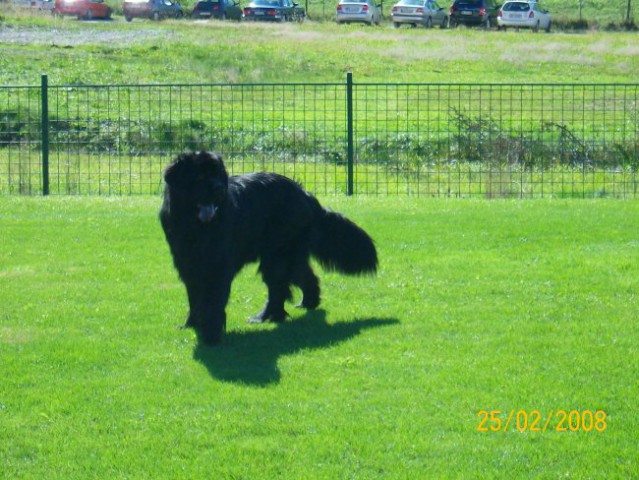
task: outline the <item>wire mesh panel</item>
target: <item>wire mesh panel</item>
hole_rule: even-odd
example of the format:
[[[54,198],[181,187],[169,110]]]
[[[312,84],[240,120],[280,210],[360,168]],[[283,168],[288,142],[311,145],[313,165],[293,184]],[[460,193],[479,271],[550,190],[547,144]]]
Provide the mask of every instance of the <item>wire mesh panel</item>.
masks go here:
[[[42,183],[40,147],[41,143],[41,120],[40,89],[36,87],[0,87],[0,193],[21,194],[35,194],[41,191]]]
[[[509,197],[636,197],[638,190],[639,147],[638,85],[567,85],[379,84],[350,82],[326,84],[277,84],[52,86],[45,90],[34,87],[0,87],[0,193],[39,194],[43,181],[41,161],[47,161],[51,194],[156,194],[162,189],[162,170],[178,152],[210,148],[223,154],[231,175],[257,171],[274,171],[293,177],[317,194],[345,193],[352,181],[354,194]],[[42,91],[47,91],[48,123],[42,123]],[[48,131],[48,143],[42,141]]]
[[[260,170],[280,172],[297,179],[319,193],[333,193],[342,189],[338,179],[343,178],[345,141],[343,85],[287,85],[200,85],[92,86],[52,88],[50,96],[51,192],[111,194],[157,193],[162,185],[162,170],[179,151],[207,149],[218,151],[223,155],[231,175]]]
[[[354,100],[356,169],[356,193],[503,197],[507,196],[524,197],[542,196],[587,197],[608,195],[622,197],[637,196],[639,124],[636,110],[638,87],[633,85],[424,85],[355,84]]]

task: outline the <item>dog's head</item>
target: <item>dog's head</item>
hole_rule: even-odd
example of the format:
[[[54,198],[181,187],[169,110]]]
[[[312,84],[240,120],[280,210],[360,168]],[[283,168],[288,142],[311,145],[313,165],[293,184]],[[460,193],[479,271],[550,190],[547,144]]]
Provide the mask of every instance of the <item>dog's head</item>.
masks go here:
[[[179,201],[192,208],[200,222],[209,223],[215,218],[227,198],[228,182],[228,174],[220,155],[204,151],[180,154],[166,169],[164,173],[164,179],[169,188],[171,197],[176,201],[179,196]]]

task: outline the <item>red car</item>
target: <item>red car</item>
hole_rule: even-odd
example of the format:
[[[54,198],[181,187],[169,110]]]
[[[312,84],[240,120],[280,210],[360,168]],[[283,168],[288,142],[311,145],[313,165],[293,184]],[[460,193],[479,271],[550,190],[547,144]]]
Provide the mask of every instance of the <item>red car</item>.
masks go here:
[[[53,9],[53,15],[66,15],[75,16],[79,19],[85,19],[90,20],[96,18],[100,18],[111,19],[112,9],[106,4],[104,0],[55,0],[55,5]]]

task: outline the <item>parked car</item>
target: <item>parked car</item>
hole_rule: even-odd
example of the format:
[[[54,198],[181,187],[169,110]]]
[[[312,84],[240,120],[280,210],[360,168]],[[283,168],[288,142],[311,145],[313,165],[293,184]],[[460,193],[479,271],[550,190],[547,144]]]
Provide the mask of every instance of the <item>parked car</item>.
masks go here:
[[[31,3],[31,7],[42,11],[48,11],[52,12],[55,6],[55,2],[52,0],[32,0]]]
[[[167,0],[125,0],[122,6],[123,15],[128,23],[134,18],[146,18],[154,20],[160,20],[166,18],[179,18],[183,17],[183,10],[181,6],[177,1]]]
[[[393,6],[391,14],[393,25],[397,28],[402,24],[409,24],[415,27],[419,25],[423,25],[427,28],[431,28],[435,25],[439,25],[442,29],[447,27],[449,18],[447,10],[440,6],[433,0],[401,0]]]
[[[79,19],[85,19],[90,20],[96,18],[111,18],[112,10],[103,0],[56,0],[52,12],[55,16],[62,16],[66,15],[71,16],[75,16]]]
[[[47,10],[52,11],[54,7],[54,1],[52,0],[8,0],[8,2],[17,7],[30,8],[38,10]],[[1,4],[3,0],[0,0]],[[4,1],[7,2],[7,0]]]
[[[455,27],[459,25],[469,25],[482,26],[488,29],[495,25],[499,9],[499,5],[495,3],[495,0],[455,0],[450,9],[450,22],[451,26]]]
[[[506,1],[499,10],[497,18],[497,24],[499,29],[506,29],[507,27],[522,28],[532,28],[536,33],[541,28],[548,32],[551,30],[551,17],[548,11],[540,6],[539,2],[533,1]]]
[[[213,18],[221,20],[230,19],[240,21],[243,17],[243,11],[238,2],[231,0],[205,0],[197,2],[191,14],[191,18]]]
[[[339,23],[356,23],[355,22],[380,25],[381,19],[381,4],[377,4],[375,0],[340,0],[336,10],[336,22]]]
[[[243,11],[245,20],[254,21],[278,21],[276,22],[292,21],[303,22],[306,16],[305,9],[291,0],[254,0],[246,6]]]

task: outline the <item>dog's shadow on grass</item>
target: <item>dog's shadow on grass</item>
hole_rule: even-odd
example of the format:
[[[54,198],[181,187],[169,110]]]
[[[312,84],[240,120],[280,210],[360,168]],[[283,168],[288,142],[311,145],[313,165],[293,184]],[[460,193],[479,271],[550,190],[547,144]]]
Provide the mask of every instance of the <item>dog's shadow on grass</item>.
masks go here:
[[[293,354],[299,351],[326,348],[353,338],[366,329],[398,324],[398,319],[388,319],[370,318],[332,324],[327,323],[325,310],[309,311],[301,317],[281,323],[271,330],[248,327],[239,331],[228,331],[220,345],[210,347],[200,342],[195,346],[193,358],[207,367],[212,377],[227,382],[235,382],[250,385],[264,386],[281,381],[281,373],[278,367],[278,361],[280,357]]]

